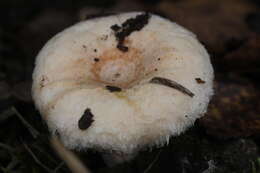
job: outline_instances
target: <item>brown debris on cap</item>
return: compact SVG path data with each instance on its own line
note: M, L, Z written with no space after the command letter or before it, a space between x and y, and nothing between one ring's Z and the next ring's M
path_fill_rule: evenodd
M99 62L100 59L98 58L94 58L94 60L95 62Z
M112 86L107 85L106 88L108 90L111 92L119 92L123 90L119 87L113 86Z
M206 82L200 78L195 78L196 82L199 84L204 84Z
M145 13L138 15L134 18L127 19L125 22L123 22L122 26L118 26L116 23L116 25L112 25L110 28L115 32L115 36L118 42L117 47L117 48L123 52L124 52L128 51L128 47L124 46L124 42L125 38L131 34L131 33L135 31L140 31L147 23L148 25L149 17L150 19L150 14L146 12L147 13Z
M93 118L94 116L89 108L87 108L80 119L79 118L78 125L79 129L81 130L85 130L89 128L94 121Z

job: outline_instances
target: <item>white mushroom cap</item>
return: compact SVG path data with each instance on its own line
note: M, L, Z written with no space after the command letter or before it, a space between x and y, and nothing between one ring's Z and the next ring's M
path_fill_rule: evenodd
M139 12L131 12L96 18L81 22L65 30L54 37L46 44L37 57L35 69L33 75L33 96L36 106L47 123L51 132L58 132L64 145L74 149L93 148L117 151L124 153L132 153L146 146L162 145L168 142L170 137L179 134L193 124L195 120L203 115L206 111L210 98L213 93L213 72L208 53L192 33L175 23L155 15L150 15ZM128 50L120 49L119 40L115 35L123 30L123 24L128 22L131 17L134 21L138 16L148 20L147 24L132 32L121 42ZM181 88L176 87L179 83Z

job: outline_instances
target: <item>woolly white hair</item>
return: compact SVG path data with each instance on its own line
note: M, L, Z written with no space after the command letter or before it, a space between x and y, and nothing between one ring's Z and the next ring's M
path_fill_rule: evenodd
M117 151L128 154L135 152L144 147L166 144L171 136L178 135L194 123L194 121L205 113L211 96L213 92L213 69L207 51L198 41L195 35L177 24L161 17L151 14L147 24L139 31L132 32L124 41L124 46L128 46L128 51L123 51L117 48L118 41L111 26L121 26L127 19L134 18L143 12L131 12L96 18L81 22L61 32L51 39L38 54L33 75L33 86L32 90L35 103L43 118L47 123L51 132L58 132L63 143L69 148L74 149L93 148ZM171 87L151 82L154 77L158 77L174 81L191 91L194 95L193 97ZM86 110L90 110L92 120L87 129L81 130L78 123ZM112 92L106 88L107 85L119 87L122 91Z

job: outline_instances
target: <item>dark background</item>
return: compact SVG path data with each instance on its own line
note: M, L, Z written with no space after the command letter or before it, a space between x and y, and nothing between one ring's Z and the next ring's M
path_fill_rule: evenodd
M207 115L197 121L193 127L183 134L170 140L169 145L150 151L143 151L132 162L126 163L110 168L106 166L98 153L90 150L78 154L85 164L94 172L133 172L137 173L146 172L203 173L260 173L260 157L259 153L260 135L260 103L259 99L260 53L260 3L256 0L152 0L99 0L47 0L43 1L29 0L0 0L0 138L0 172L11 173L70 172L64 163L56 155L49 145L48 131L39 114L35 109L30 95L31 79L35 56L45 42L58 32L71 25L92 15L115 12L145 10L156 13L182 25L195 33L210 53L212 62L215 69L215 95L211 102Z

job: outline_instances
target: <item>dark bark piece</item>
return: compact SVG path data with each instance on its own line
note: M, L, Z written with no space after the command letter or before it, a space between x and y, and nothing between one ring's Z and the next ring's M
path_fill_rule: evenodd
M79 129L81 130L85 130L89 128L94 121L93 118L94 116L89 108L87 108L80 119L79 118L78 125Z
M151 83L163 85L173 88L191 97L195 96L194 95L191 91L183 86L172 80L160 77L155 77L151 79L150 82Z
M122 28L116 24L114 26L113 24L110 28L114 31L116 32L120 30Z
M118 44L117 47L117 48L123 52L127 52L128 51L128 47L127 47L122 44Z
M106 88L107 89L111 92L118 92L122 91L122 89L118 87L114 86L111 86L107 85Z
M118 26L117 24L111 26L110 28L115 32L115 36L118 42L117 47L117 48L123 52L127 52L128 51L128 47L124 46L124 42L125 38L131 34L132 32L139 31L147 24L148 24L149 18L150 18L150 14L148 13L145 13L138 15L134 18L127 19L126 21L122 23L122 26Z

